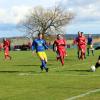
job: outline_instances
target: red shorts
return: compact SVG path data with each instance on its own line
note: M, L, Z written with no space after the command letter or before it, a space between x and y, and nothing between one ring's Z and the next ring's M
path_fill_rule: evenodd
M78 47L81 52L84 53L86 52L86 46L85 45L81 45Z
M5 47L4 53L6 56L9 55L9 47Z
M64 49L59 49L58 52L60 57L65 57L66 55L66 50Z

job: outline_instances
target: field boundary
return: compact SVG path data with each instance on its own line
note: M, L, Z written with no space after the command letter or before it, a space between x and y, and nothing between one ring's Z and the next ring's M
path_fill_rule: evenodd
M75 100L79 98L84 97L93 93L100 92L100 89L94 89L96 90L92 90L82 94L76 96L70 97L72 98L64 99L65 100Z

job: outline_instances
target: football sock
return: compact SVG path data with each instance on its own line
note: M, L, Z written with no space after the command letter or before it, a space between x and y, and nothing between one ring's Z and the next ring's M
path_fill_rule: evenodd
M44 60L40 60L42 61L42 67L45 68L46 68L46 62Z
M64 61L63 57L60 58L62 65L63 66L64 65Z

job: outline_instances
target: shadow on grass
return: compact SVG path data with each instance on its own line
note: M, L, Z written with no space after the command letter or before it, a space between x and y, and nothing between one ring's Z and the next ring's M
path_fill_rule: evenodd
M69 71L80 72L90 72L90 70L84 70L80 69L82 70L78 69L80 70L67 70L65 71Z
M40 63L39 65L35 64L31 65L27 64L24 64L20 65L11 65L14 66L19 66L23 67L34 66L32 67L36 66L40 67ZM52 64L47 64L47 66L52 66Z
M92 72L89 70L81 70L83 69L79 70L81 69L75 70L76 69L72 70L68 70L56 71L57 72Z
M20 65L12 65L15 66L19 66L23 67L32 66L41 66L39 65L31 65L27 64L24 64Z
M0 71L0 73L38 73L35 71Z

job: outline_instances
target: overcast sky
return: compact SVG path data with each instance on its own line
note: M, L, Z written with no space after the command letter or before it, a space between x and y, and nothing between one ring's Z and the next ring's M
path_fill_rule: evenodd
M100 23L100 0L0 0L0 37L5 37L9 35L10 36L23 35L23 34L17 31L14 27L20 20L24 18L24 17L28 12L30 9L34 8L34 7L39 5L44 7L47 8L51 7L59 2L65 7L70 10L76 13L76 16L72 23L66 27L66 33L74 34L78 32L76 31L84 31L86 33L100 33L100 27L99 29Z

